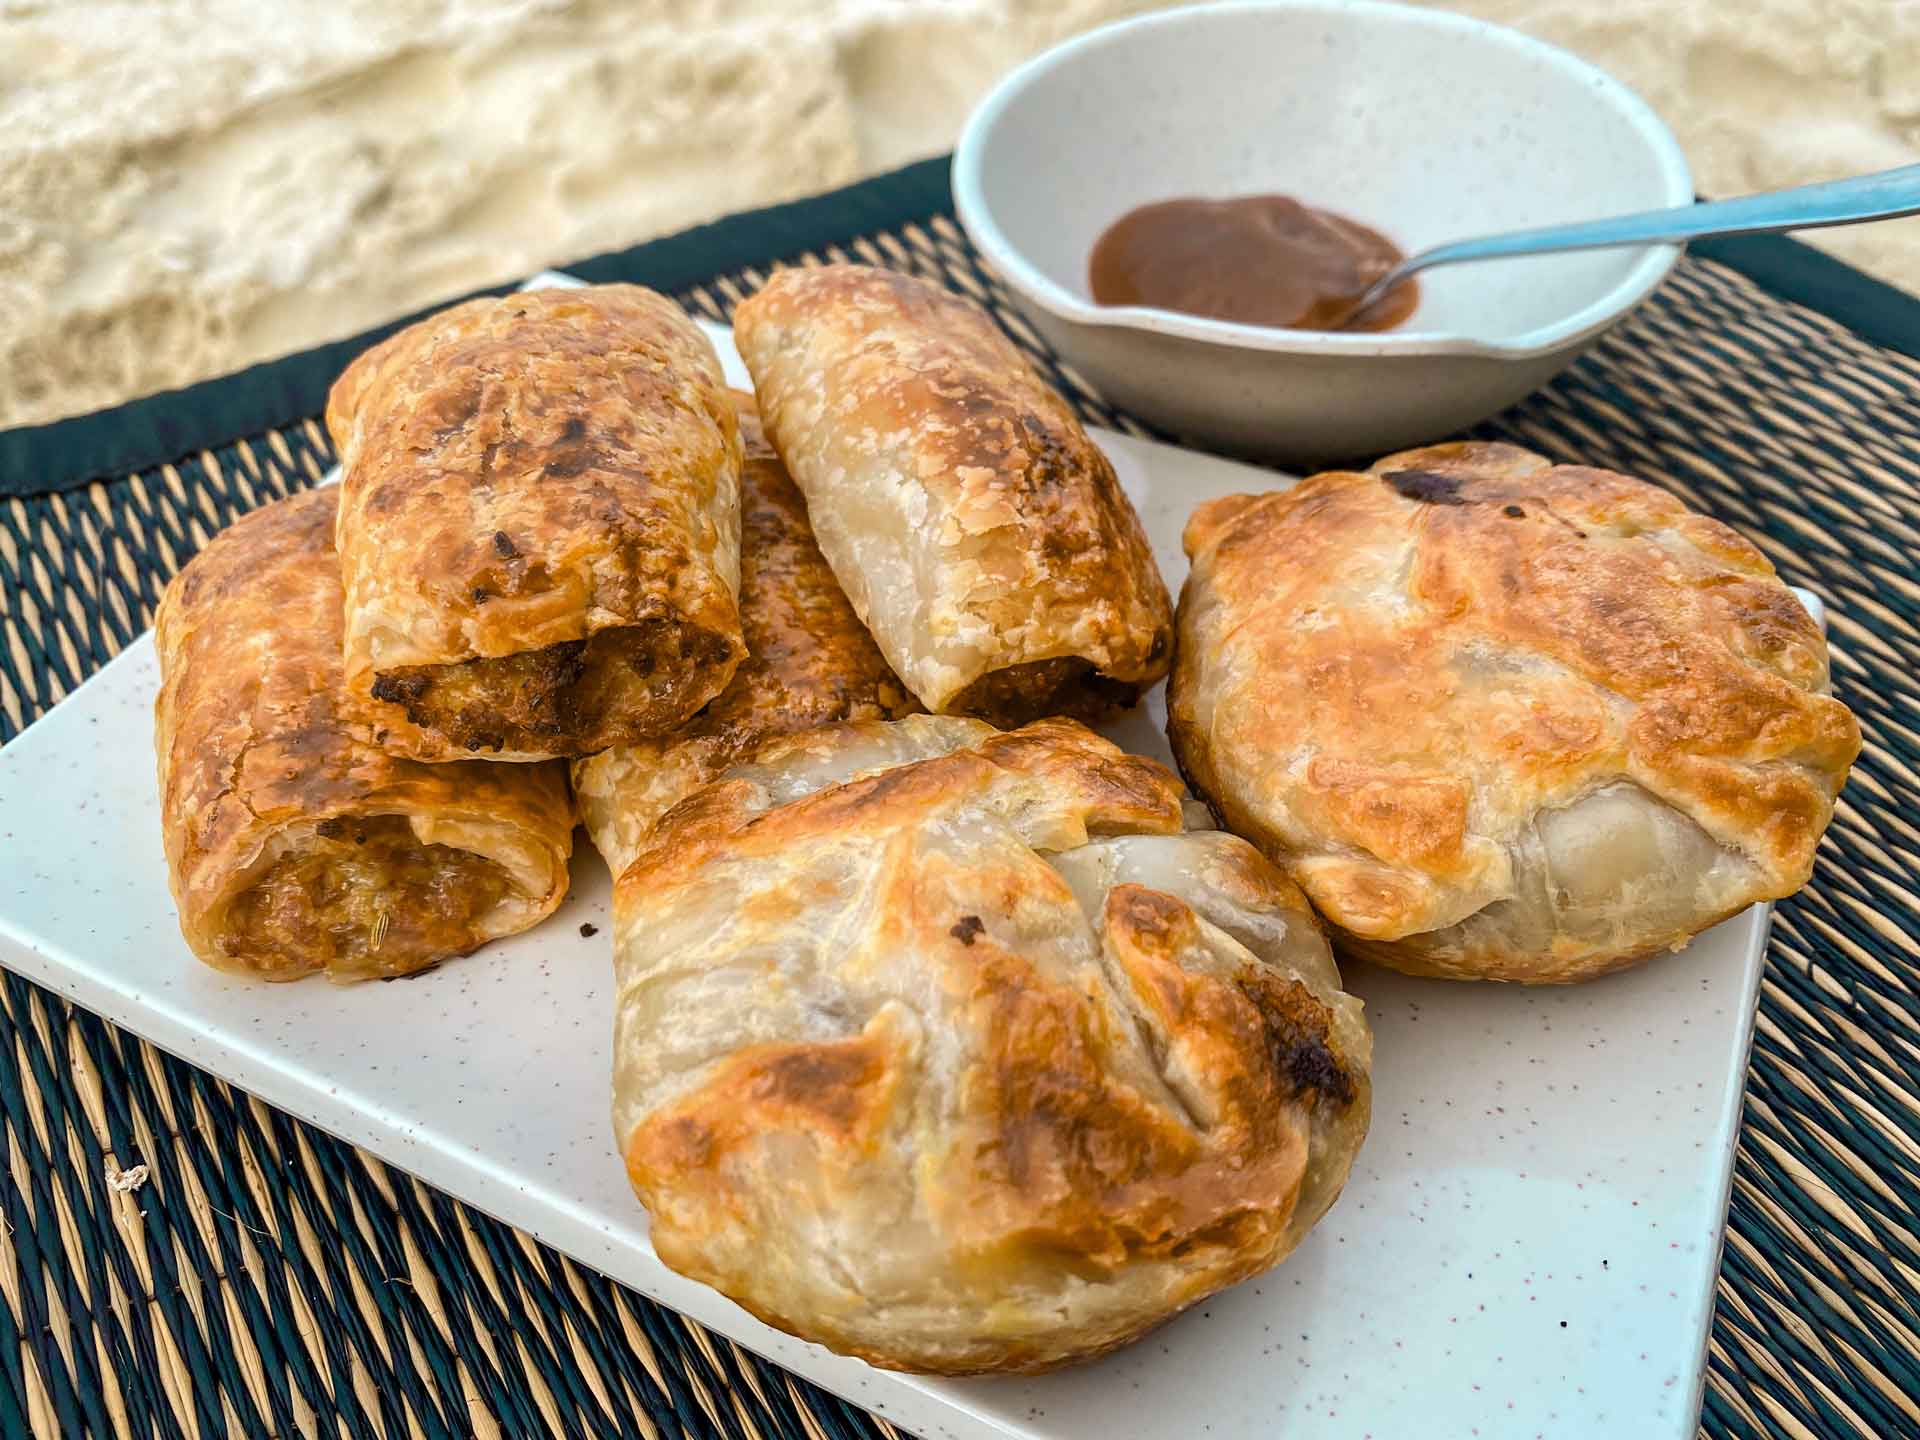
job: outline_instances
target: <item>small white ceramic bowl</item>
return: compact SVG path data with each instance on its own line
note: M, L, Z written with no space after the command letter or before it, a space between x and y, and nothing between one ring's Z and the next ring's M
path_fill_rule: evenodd
M955 154L953 185L959 221L1044 336L1116 405L1214 448L1300 464L1372 455L1445 436L1502 409L1546 381L1650 294L1677 261L1677 247L1661 246L1449 267L1423 275L1420 307L1402 329L1381 334L1329 334L1249 326L1140 307L1097 307L1088 295L1087 258L1101 230L1134 206L1171 197L1285 193L1376 227L1408 253L1450 239L1691 202L1693 181L1673 134L1637 95L1584 61L1514 31L1435 10L1357 0L1277 0L1172 10L1099 29L1044 54L1003 80L970 117Z

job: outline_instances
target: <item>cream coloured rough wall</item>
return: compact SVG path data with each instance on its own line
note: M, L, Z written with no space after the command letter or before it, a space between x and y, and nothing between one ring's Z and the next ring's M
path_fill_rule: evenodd
M757 203L805 194L948 147L969 105L1004 69L1061 37L1152 4L1134 0L636 0L626 4L496 0L0 0L0 426L49 419L212 375L349 332L448 295ZM1920 6L1889 0L1463 0L1452 7L1517 25L1596 59L1642 90L1680 132L1705 190L1728 193L1920 159ZM1904 222L1822 241L1890 279L1920 288L1920 222Z

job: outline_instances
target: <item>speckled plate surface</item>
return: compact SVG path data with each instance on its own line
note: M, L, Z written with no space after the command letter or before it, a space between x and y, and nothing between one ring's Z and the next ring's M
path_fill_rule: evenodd
M1460 986L1350 968L1376 1030L1375 1123L1344 1197L1283 1268L1213 1300L1133 1347L1097 1364L1039 1379L933 1382L879 1372L777 1333L657 1262L613 1149L607 1111L610 1036L607 873L588 848L575 858L573 894L548 924L413 981L336 989L317 982L267 987L218 975L195 962L178 936L161 853L151 750L154 649L144 637L0 753L0 963L429 1181L924 1437L1114 1440L1121 1436L1692 1435L1767 915L1760 907L1705 934L1686 951L1629 974L1563 992ZM1170 584L1186 573L1177 538L1190 507L1211 496L1273 485L1271 473L1098 431L1143 516ZM1109 730L1123 744L1166 760L1160 695ZM745 380L720 330L735 383Z

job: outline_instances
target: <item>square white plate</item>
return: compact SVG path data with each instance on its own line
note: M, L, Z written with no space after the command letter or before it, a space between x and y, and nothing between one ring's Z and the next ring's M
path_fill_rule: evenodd
M1419 981L1356 965L1347 972L1376 1029L1374 1127L1343 1198L1281 1269L1220 1296L1131 1348L1093 1365L1038 1379L931 1381L881 1372L774 1331L659 1264L613 1148L608 1117L610 986L607 871L584 842L575 860L573 894L548 924L405 984L266 986L225 977L195 962L179 936L164 873L150 744L155 652L145 636L0 753L0 963L411 1172L929 1440L1106 1440L1139 1435L1233 1437L1589 1434L1691 1437L1699 1411L1702 1364L1768 915L1760 906L1643 969L1579 988L1537 990ZM1179 530L1200 499L1277 484L1272 473L1107 432L1096 432L1143 517L1170 585L1185 577ZM1130 748L1168 760L1159 691L1108 732ZM746 383L726 331L714 330L735 383Z

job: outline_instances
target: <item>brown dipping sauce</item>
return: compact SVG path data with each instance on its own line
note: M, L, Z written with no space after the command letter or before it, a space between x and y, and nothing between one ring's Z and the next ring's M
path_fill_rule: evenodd
M1096 241L1090 260L1090 285L1095 302L1105 305L1142 305L1246 324L1313 330L1388 330L1408 319L1419 303L1418 281L1403 281L1346 325L1340 324L1367 287L1405 257L1391 241L1365 225L1278 194L1221 200L1182 198L1141 206L1118 219Z

